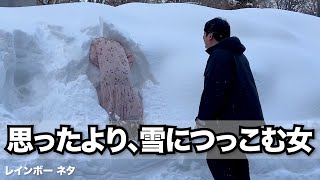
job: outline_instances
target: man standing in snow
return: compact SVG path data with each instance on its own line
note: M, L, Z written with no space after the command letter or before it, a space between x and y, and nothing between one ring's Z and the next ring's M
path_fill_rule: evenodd
M205 23L203 39L207 49L206 52L210 55L204 73L204 87L201 98L198 115L195 122L200 126L210 126L207 124L215 122L215 127L222 122L228 122L225 120L235 120L241 123L239 120L256 120L263 121L263 115L254 79L246 56L244 55L245 47L237 37L230 37L230 27L227 21L220 18L215 18ZM208 151L207 158L207 163L212 174L215 180L246 180L250 179L249 172L249 164L245 154L239 158L229 159L213 158Z

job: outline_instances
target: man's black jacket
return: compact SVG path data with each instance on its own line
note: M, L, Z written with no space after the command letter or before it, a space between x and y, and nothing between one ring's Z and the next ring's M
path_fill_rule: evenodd
M202 95L197 118L201 120L263 120L263 115L254 79L247 58L243 53L245 48L237 37L231 37L221 41L221 42L214 46L207 49L207 52L210 56L208 60L204 74L204 89Z

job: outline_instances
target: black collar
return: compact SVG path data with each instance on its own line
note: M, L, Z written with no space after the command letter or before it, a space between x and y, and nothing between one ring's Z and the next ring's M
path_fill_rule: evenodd
M224 44L226 41L227 40L227 42L229 38L228 38L224 39L215 45L208 48L206 51L210 56L212 52L217 49L224 46Z
M217 47L217 46L219 43L215 45L210 47L207 49L206 50L206 51L210 56L211 54Z

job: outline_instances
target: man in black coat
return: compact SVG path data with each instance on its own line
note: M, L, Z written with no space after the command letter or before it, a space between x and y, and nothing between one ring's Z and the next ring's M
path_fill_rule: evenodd
M203 39L207 49L206 51L210 56L207 62L204 74L204 87L199 108L198 115L196 119L197 122L208 122L213 120L217 121L234 120L258 120L263 121L263 115L254 79L246 56L243 54L246 48L244 46L237 37L230 37L230 27L227 21L220 18L215 18L205 23ZM248 161L246 157L238 159L209 159L207 154L207 162L210 170L215 180L242 179L246 180L250 178Z

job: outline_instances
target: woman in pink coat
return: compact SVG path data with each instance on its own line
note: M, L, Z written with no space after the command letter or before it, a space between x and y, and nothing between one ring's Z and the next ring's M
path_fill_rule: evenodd
M119 42L103 37L94 39L90 47L90 52L89 54L90 62L100 69L100 84L96 87L99 100L100 104L109 114L111 122L120 120L122 122L143 122L143 106L142 99L137 89L133 87L130 81L130 68L134 62L134 57L132 53L121 45Z

